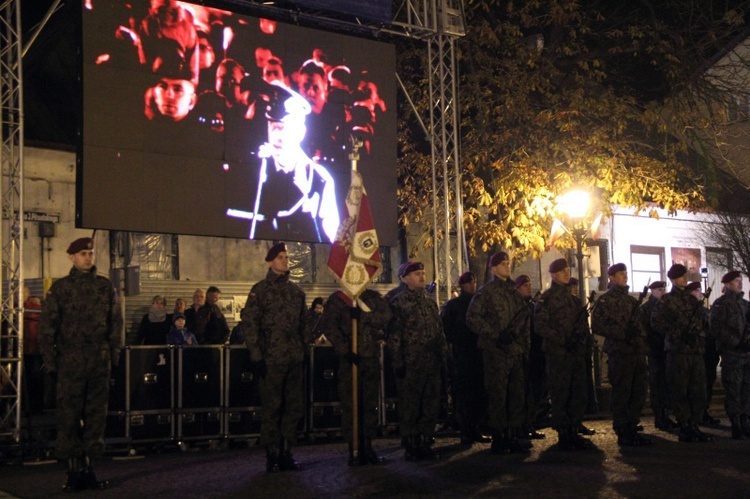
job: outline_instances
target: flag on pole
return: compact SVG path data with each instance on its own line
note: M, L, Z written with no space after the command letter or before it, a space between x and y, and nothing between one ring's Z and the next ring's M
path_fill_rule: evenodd
M590 228L590 235L591 239L595 240L599 239L601 226L602 214L601 212L595 219Z
M363 183L362 176L356 170L352 170L351 182L346 201L347 215L340 223L329 257L328 266L348 301L351 305L367 287L368 283L382 273L382 266L379 250L379 244L373 221L368 198Z
M565 232L565 228L563 224L559 219L555 218L553 223L547 243L547 250L551 249L554 244Z

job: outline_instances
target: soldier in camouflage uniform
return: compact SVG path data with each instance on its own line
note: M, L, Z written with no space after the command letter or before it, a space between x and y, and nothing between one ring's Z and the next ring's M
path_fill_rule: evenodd
M670 418L671 404L669 397L668 386L666 375L666 354L664 348L664 333L655 329L651 325L651 316L656 303L666 291L666 281L655 281L649 285L650 295L647 301L640 306L640 317L642 328L646 333L646 342L648 346L648 375L650 404L655 416L655 428L666 431L678 428L678 424Z
M261 425L260 444L266 447L266 471L271 472L302 469L291 454L291 445L296 443L297 426L304 413L303 381L305 348L305 293L295 284L289 281L289 264L285 243L279 243L269 250L265 259L269 267L266 278L253 286L241 315L245 339L252 361L258 362L259 386L261 401Z
M372 446L372 438L377 434L380 378L380 344L392 316L389 305L377 291L368 289L359 296L359 301L365 304L367 311L362 307L352 307L348 298L340 291L331 294L325 306L323 316L323 328L339 357L339 376L338 391L341 402L342 414L342 434L349 444L349 465L378 464L384 460L377 455ZM357 365L358 387L358 429L359 455L354 455L353 446L352 365ZM352 321L355 317L357 321L357 353L352 352Z
M732 438L741 440L750 436L750 342L748 316L748 301L743 298L742 277L739 271L731 271L724 275L721 281L724 285L724 294L715 300L711 308L711 335L716 339L722 359L722 383L725 389L725 410L731 422L732 430Z
M611 403L614 430L618 437L618 446L634 446L649 445L653 443L649 438L640 435L637 429L647 394L648 379L646 357L645 336L640 318L640 302L628 294L628 277L626 265L618 262L608 268L609 290L599 297L593 310L591 327L594 334L605 337L603 350L608 356L608 376L612 386Z
M712 439L697 427L706 405L705 368L703 357L703 344L705 333L701 313L702 303L687 290L687 268L680 264L675 264L668 270L668 276L672 284L672 289L659 300L654 308L651 318L652 328L665 332L665 347L667 354L667 377L675 416L680 426L678 437L681 442L707 441Z
M94 250L92 238L81 238L72 242L66 251L73 264L70 274L54 283L43 309L39 335L41 351L47 372L57 376L57 435L56 452L59 457L67 460L68 470L64 491L74 491L87 488L102 489L109 483L97 479L90 461L103 453L111 367L118 363L121 346L123 320L115 289L109 280L98 275L94 262Z
M529 451L531 444L522 430L525 423L524 391L525 387L524 370L525 364L524 359L528 345L528 328L529 310L510 276L510 261L507 253L500 251L491 256L489 264L493 277L479 289L472 299L466 317L466 323L478 336L478 346L483 352L485 388L488 398L488 425L492 432L491 452L498 454Z
M391 306L394 314L389 329L388 346L391 351L395 376L400 379L399 392L399 407L400 431L404 440L406 460L434 459L439 457L432 449L432 438L439 414L441 381L441 370L446 366L447 346L437 305L425 295L424 266L419 262L412 262L403 270L401 278L408 288L392 298Z
M588 322L584 307L580 300L571 293L569 287L570 269L566 260L561 258L552 262L549 267L552 283L549 289L544 292L535 306L534 318L535 332L544 338L543 346L547 369L547 383L552 404L552 425L558 433L558 446L564 450L584 450L593 448L591 441L579 435L578 429L581 425L587 402L586 375L586 343L589 333Z

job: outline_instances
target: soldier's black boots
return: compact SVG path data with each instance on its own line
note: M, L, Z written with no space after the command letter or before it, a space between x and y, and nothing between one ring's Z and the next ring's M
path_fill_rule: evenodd
M526 438L520 428L516 429L508 429L506 433L507 445L511 453L527 453L533 446L530 440Z
M509 454L511 451L508 446L508 442L506 438L501 434L492 434L492 442L490 448L490 452L494 454L500 455Z
M266 446L266 471L269 473L275 473L280 471L279 464L279 451L276 445L272 444Z
M105 480L99 480L96 476L91 461L89 457L84 457L83 469L80 474L80 484L83 488L95 490L103 490L109 486L109 482Z
M433 460L440 459L440 454L434 451L432 447L434 440L430 437L422 435L418 435L416 438L416 452L418 460Z
M406 461L416 461L419 459L417 451L416 441L416 437L412 436L404 438L403 446L405 450L404 457Z
M570 441L570 445L573 450L590 450L595 448L595 445L588 439L582 436L581 435L580 428L582 425L577 426L573 426L569 427L568 432Z
M699 442L712 442L714 439L714 437L710 435L705 433L699 429L697 424L694 423L692 426L692 431L695 437L695 440Z
M534 425L528 425L526 431L528 440L529 439L542 439L546 438L546 434L536 431L536 429L532 426Z
M731 423L732 439L738 440L742 440L747 439L743 432L741 423L741 419L739 415L736 415L730 418Z
M675 421L668 415L667 411L663 411L661 415L655 415L655 427L663 431L668 431L680 428L680 425Z
M573 433L571 431L571 427L563 427L557 428L558 436L558 443L557 445L560 450L569 451L575 450L575 448L572 437L573 437Z
M582 424L580 424L577 428L577 433L583 435L590 436L595 434L596 433L594 429L590 428L587 427Z
M291 447L289 441L283 438L281 448L279 455L278 462L278 466L281 471L297 471L302 469L302 465L293 458L291 451Z
M369 438L365 438L362 443L360 447L360 460L362 464L378 465L383 463L386 459L383 457L378 455L375 451L372 446L372 440Z
M684 442L688 443L693 442L697 440L695 435L692 430L692 426L688 423L680 422L680 428L678 434L678 439L680 442Z
M66 492L76 492L83 489L81 482L81 477L82 467L78 458L72 458L67 460L68 469L66 475L66 480L61 489Z
M742 414L740 417L740 421L742 429L743 432L746 437L750 437L750 416L746 415L747 414Z

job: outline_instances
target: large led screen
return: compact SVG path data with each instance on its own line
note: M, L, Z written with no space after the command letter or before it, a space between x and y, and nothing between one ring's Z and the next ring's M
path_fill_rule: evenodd
M359 144L358 169L363 175L381 245L397 245L395 73L395 51L393 45L240 15L228 11L171 0L84 0L82 50L83 125L78 168L77 223L80 227L272 240L332 242L344 210L350 178L352 143Z

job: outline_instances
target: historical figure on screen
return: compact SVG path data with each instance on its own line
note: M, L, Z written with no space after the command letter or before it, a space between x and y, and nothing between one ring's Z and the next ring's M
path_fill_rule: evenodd
M269 100L266 109L266 117L268 121L268 142L261 145L258 155L260 162L257 187L254 195L252 212L234 209L227 210L227 215L251 220L249 238L279 238L282 234L285 238L318 242L333 241L339 224L339 219L333 178L325 167L312 161L304 152L300 145L306 133L305 120L311 109L307 101L294 91L278 84L272 84L268 93Z

